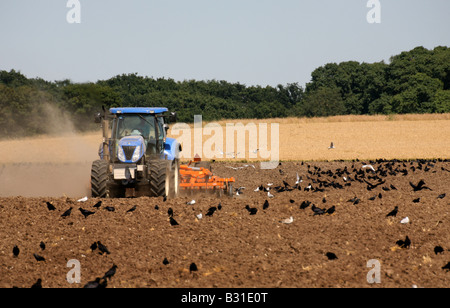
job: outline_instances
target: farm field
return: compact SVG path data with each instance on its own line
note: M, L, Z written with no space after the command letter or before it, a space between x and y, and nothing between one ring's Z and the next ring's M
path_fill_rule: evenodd
M212 168L216 175L236 178L235 187L245 187L239 196L217 198L206 194L181 197L165 201L161 198L116 199L76 201L89 194L90 163L96 159L100 138L99 133L45 137L0 141L0 219L2 226L0 233L0 288L31 287L39 278L43 287L78 288L104 275L113 265L117 266L115 275L107 280L107 287L206 287L292 288L305 287L449 287L450 272L444 268L450 261L450 185L450 115L425 115L405 117L338 117L330 119L288 119L267 121L280 123L280 164L274 169L262 170L257 162L252 160L215 158ZM77 259L81 265L81 283L68 284L66 277L68 272L67 261ZM380 283L368 283L368 260L377 260L380 265ZM99 248L93 249L92 244L99 242L107 246L109 253L100 253ZM173 208L177 226L169 224L168 208ZM333 214L314 212L312 208L329 209L335 206ZM86 218L79 211L80 207L96 213ZM269 199L267 192L255 191L261 185L275 196ZM205 215L211 207L217 207L221 206L210 216ZM250 215L247 206L258 209L255 215ZM72 211L69 217L60 217L70 207ZM16 257L12 251L16 245L21 250ZM52 203L56 209L48 210L46 202ZM280 222L291 217L294 222L286 224ZM190 271L191 263L196 263L197 271ZM197 200L193 206L185 204L192 199ZM42 256L46 261L38 261L34 254ZM296 185L297 173L303 182ZM99 201L103 201L99 208L92 207ZM416 187L422 179L425 187ZM399 223L408 216L409 223ZM336 149L328 149L331 141ZM397 207L398 213L388 216ZM108 211L105 207L114 207L114 211Z

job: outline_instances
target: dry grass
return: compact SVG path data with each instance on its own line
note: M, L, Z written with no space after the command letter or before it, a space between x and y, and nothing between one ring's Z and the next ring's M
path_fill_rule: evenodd
M423 115L367 116L341 116L325 118L295 118L251 120L226 120L215 122L222 127L224 137L226 137L226 124L241 123L245 125L253 123L257 126L262 123L267 123L269 128L268 134L270 137L270 124L279 124L279 146L280 160L328 160L375 159L380 158L391 159L450 158L450 114L425 114ZM94 132L89 134L30 138L0 141L0 164L29 162L34 163L39 162L68 163L92 161L97 158L97 153L101 138L101 132ZM211 149L218 155L210 158L204 155L204 159L210 159L225 160L229 159L219 154L218 148L231 152L237 152L237 133L235 139L235 149L226 149L225 140ZM249 137L247 132L245 143L245 151L233 161L251 160L265 160L259 155L254 159L249 156ZM212 137L206 134L202 140L204 145ZM336 148L331 150L327 148L333 141ZM188 159L195 155L192 145L191 155L183 158ZM190 150L184 145L185 153ZM169 130L169 136L175 131ZM267 142L270 150L270 138ZM191 129L192 142L194 133ZM204 122L203 126L209 123Z
M450 158L450 114L413 114L412 115L340 116L321 118L302 118L227 120L215 122L223 127L223 134L226 138L226 124L232 124L241 123L245 125L253 123L257 126L262 123L267 123L269 128L267 135L270 135L270 124L279 124L279 160L330 160L375 159L379 158L392 159ZM237 155L237 160L261 160L260 155L255 159L251 159L249 154L253 149L249 147L249 135L247 132L245 140L246 154ZM216 146L226 152L238 152L237 140L235 140L235 149L225 149L225 141ZM212 148L217 155L214 159L221 160L226 157L220 155L217 148ZM332 141L336 148L329 151L328 147ZM211 136L203 136L204 144ZM195 155L192 145L191 156ZM209 123L204 122L203 127ZM192 132L192 142L194 133ZM270 140L268 142L270 150Z

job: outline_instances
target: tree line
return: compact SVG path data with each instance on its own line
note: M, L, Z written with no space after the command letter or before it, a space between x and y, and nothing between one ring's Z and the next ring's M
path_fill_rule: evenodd
M93 115L104 107L128 107L151 106L167 107L172 111L177 111L179 121L188 123L193 121L194 115L202 113L204 121L212 121L222 119L292 117L309 117L354 114L394 114L417 113L441 113L450 112L450 48L441 46L430 50L423 47L418 47L391 57L388 62L362 63L351 61L336 63L329 63L314 70L311 74L311 81L303 87L296 83L273 86L247 86L243 84L214 80L201 81L193 80L176 81L169 78L155 78L140 76L136 73L119 75L106 80L100 80L94 83L73 83L69 79L51 82L38 78L28 78L16 71L0 71L0 136L13 137L47 133L42 125L48 118L48 105L65 111L72 119L76 129L83 130L94 128Z

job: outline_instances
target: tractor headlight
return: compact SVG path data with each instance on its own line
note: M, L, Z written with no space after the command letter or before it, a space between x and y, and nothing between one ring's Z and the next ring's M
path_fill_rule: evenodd
M125 162L126 160L125 154L123 149L122 147L118 147L118 158L120 161Z
M138 161L141 157L141 145L140 145L136 147L132 157L132 161L133 163Z

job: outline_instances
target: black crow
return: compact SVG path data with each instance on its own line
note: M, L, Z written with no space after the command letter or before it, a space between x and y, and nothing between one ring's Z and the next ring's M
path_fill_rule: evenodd
M20 250L17 245L13 247L13 255L14 257L18 257L18 256L20 252Z
M338 259L336 255L337 254L335 254L331 252L327 252L326 255L328 259L329 260L333 260Z
M105 254L110 254L110 253L107 247L99 241L97 241L97 248L100 250L101 254L102 254L107 253Z
M101 206L102 202L101 200L99 201L94 205L92 206L95 208L99 208Z
M442 268L443 270L447 270L447 272L450 271L450 262L449 262L444 266Z
M419 203L421 198L417 198L413 200L413 203Z
M205 215L207 216L211 216L209 217L213 216L214 213L217 209L217 207L210 207Z
M440 195L439 194L438 199L442 199L445 198L446 194L444 193Z
M132 212L136 210L136 205L134 205L134 206L125 212L129 213L127 212Z
M46 203L47 205L48 210L53 211L56 209L54 205L51 203L47 201Z
M256 215L257 211L258 211L257 208L250 208L249 205L246 205L245 209L251 214L249 215Z
M72 207L69 208L69 209L64 212L61 216L61 217L65 218L63 217L67 217L70 216L72 209Z
M45 261L45 258L35 253L33 254L36 260L39 261Z
M300 206L300 209L305 209L312 204L311 203L310 201L303 201Z
M41 246L39 247L43 250L45 250L46 246L44 242L42 241L41 241L39 246Z
M326 213L330 215L334 213L335 211L335 207L333 204L333 206L326 210Z
M177 221L172 217L170 217L170 223L172 226L176 226L179 225Z
M87 289L96 288L106 288L107 284L106 278L105 280L104 278L102 282L102 278L97 278L93 281L91 281L86 284L83 288L89 288Z
M167 258L164 258L163 263L163 265L168 265L170 263Z
M409 182L410 186L412 187L414 191L419 191L424 189L433 190L428 187L423 185L425 185L425 184L424 180L420 180L418 184L416 185L415 185L411 182Z
M405 240L400 240L395 243L402 248L409 248L411 244L411 242L408 236L406 236Z
M41 289L42 287L42 279L39 278L31 287L33 289Z
M115 275L117 267L114 263L113 265L105 274L102 279L108 280L107 279L111 280L111 278Z
M391 217L389 216L395 217L396 217L396 216L398 212L398 206L394 206L396 207L390 212L385 216L387 217Z
M269 208L269 204L268 200L266 200L263 205L263 210L265 210Z
M168 212L169 217L173 217L173 213L174 215L173 210L173 209L169 207Z
M444 251L444 249L440 246L436 246L434 249L434 251L436 255L440 253L443 253Z
M104 208L108 211L113 212L115 211L115 208L111 206L107 206Z
M190 272L198 271L197 265L195 263L191 263L190 268L189 267Z
M313 204L312 207L312 211L314 212L314 216L317 215L323 215L325 212L325 210L317 207Z
M92 211L85 210L80 207L79 209L81 213L82 213L85 218L86 218L91 215L96 213L94 212L90 212Z

